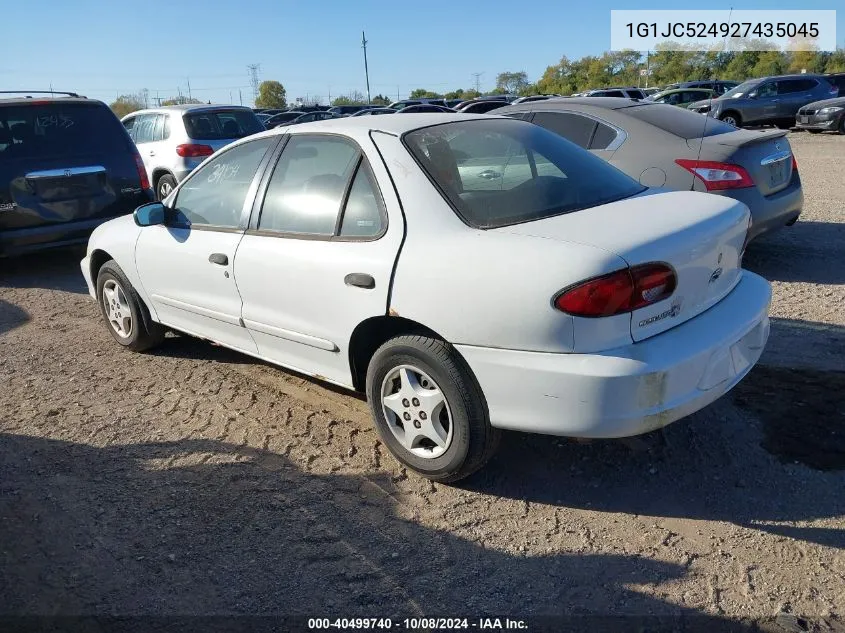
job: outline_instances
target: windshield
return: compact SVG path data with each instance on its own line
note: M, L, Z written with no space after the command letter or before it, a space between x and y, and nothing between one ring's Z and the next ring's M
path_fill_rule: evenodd
M189 137L196 140L217 140L241 138L264 130L262 123L251 110L216 110L214 111L201 111L185 114L184 121Z
M760 80L750 80L740 84L723 94L722 98L737 98L748 95L746 94L752 91L760 82Z
M635 195L646 189L614 167L554 133L522 121L502 119L475 120L443 124L417 130L404 135L403 142L466 223L477 228L493 228L536 220L596 206Z

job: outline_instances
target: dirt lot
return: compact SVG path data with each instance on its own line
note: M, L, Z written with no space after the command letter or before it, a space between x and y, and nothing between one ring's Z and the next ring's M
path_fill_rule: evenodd
M752 246L745 265L774 282L772 339L760 366L728 397L659 436L628 443L606 441L587 444L513 433L505 435L500 453L485 470L457 487L435 485L404 472L379 444L362 401L218 347L177 336L148 356L121 352L111 340L78 274L78 253L59 252L0 263L0 614L303 613L312 615L589 614L699 614L717 621L785 613L845 617L845 233L845 137L790 134L805 185L806 208L798 224Z

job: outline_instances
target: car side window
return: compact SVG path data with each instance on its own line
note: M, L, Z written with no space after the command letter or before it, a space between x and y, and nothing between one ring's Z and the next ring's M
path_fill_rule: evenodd
M272 136L244 143L218 154L191 175L179 190L175 203L175 216L171 224L178 226L204 226L226 228L237 228L240 223L247 193L254 179L259 166L266 152L277 141Z
M603 150L616 140L618 133L615 129L607 125L600 123L599 122L589 146L589 149L594 150Z
M330 236L334 234L341 205L350 178L358 163L360 152L352 142L335 136L293 135L282 153L268 184L258 223L258 229L286 233Z
M170 136L171 129L170 128L170 118L167 114L163 114L159 116L161 116L163 121L162 126L161 136L161 140L167 140Z
M757 89L757 97L760 98L772 97L777 95L780 91L780 87L777 83L773 82L769 82L761 85Z
M153 126L152 139L153 142L157 142L163 140L164 115L160 114L155 117Z
M345 206L343 211L339 235L343 237L374 237L380 234L385 226L383 220L385 216L381 198L376 185L374 176L366 160L362 160L353 180Z
M532 122L561 136L583 148L587 148L597 124L594 120L573 113L555 112L537 112Z
M135 142L139 144L150 142L153 140L153 129L157 115L140 115L135 126Z
M132 117L121 122L126 130L134 141L135 136L135 132L134 128L137 118L138 117Z

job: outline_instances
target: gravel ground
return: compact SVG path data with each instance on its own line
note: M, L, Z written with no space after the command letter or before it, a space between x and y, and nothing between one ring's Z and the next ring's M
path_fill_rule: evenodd
M379 443L362 400L190 337L173 337L152 354L121 352L108 335L78 273L79 252L59 252L2 261L0 281L0 614L232 614L275 613L348 616L497 614L687 614L722 621L790 613L836 620L845 613L845 280L845 137L791 134L805 186L805 210L798 224L750 246L746 265L774 282L773 335L761 365L728 397L660 434L631 441L576 442L509 432L489 467L456 487L436 485L403 471Z

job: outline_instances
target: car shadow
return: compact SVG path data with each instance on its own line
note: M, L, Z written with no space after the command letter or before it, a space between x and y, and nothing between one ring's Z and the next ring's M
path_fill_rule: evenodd
M65 248L53 249L6 258L0 260L0 288L38 288L86 294L87 288L80 267L80 261L85 255L85 247L69 247Z
M396 497L381 493L391 482L349 475L318 475L305 472L274 452L209 439L99 446L19 435L0 434L0 564L0 590L2 615L47 614L194 615L297 614L326 617L567 614L570 618L595 616L586 630L614 630L639 624L642 630L674 630L686 618L688 631L752 630L735 621L665 602L636 589L636 585L670 583L685 576L686 566L634 556L563 552L531 557L504 553L399 516Z
M744 267L772 281L795 282L808 282L820 284L845 284L845 267L842 263L845 259L845 223L806 221L799 219L797 223L790 227L785 227L771 234L764 235L749 244L743 262Z
M0 299L0 335L24 324L30 320L30 315L24 310L16 305L2 299Z

